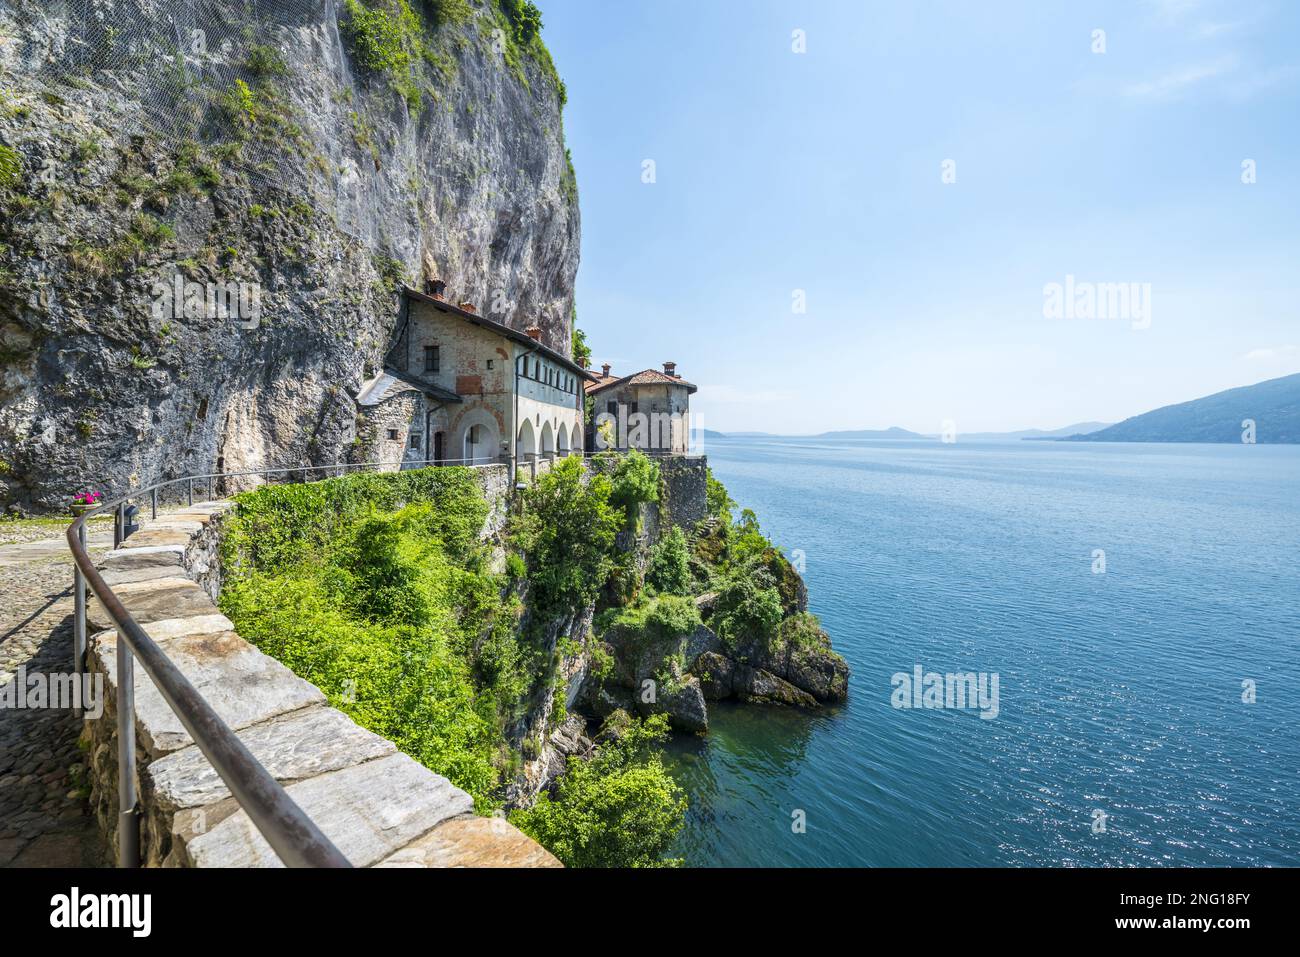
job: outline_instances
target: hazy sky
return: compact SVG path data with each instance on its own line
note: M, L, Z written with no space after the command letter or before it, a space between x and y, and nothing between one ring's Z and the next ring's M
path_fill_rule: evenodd
M625 372L671 360L701 389L693 404L709 428L800 433L896 425L932 433L948 418L962 431L1062 426L1082 419L1115 421L1154 407L1300 370L1300 3L1197 0L1082 2L795 2L791 0L544 0L545 35L569 91L565 125L580 183L583 239L577 310L596 357ZM1150 320L1045 318L1044 285L1081 282L1150 284ZM792 52L794 30L804 30L806 53ZM1254 160L1255 184L1242 183L1245 160ZM644 160L654 160L655 183L643 183ZM807 312L795 312L796 290L804 290Z

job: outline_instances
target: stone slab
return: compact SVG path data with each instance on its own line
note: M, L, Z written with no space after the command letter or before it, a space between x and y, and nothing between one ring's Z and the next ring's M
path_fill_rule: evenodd
M175 577L143 581L138 588L113 589L122 604L135 620L142 625L178 618L190 618L214 614L216 609L207 593L191 580L179 577L184 574L180 570ZM111 629L117 625L104 608L97 598L87 603L88 629L96 630Z
M294 710L325 702L325 695L308 682L294 675L288 668L257 650L229 629L221 632L181 636L165 645L166 655L232 730L237 730ZM138 661L134 669L137 741L151 757L172 753L194 742ZM105 694L115 694L117 685L116 632L96 634L90 649L98 668L106 677Z
M180 564L167 564L124 569L110 568L102 569L100 573L104 581L116 592L120 590L117 586L131 583L172 578L184 573Z
M385 868L477 867L529 867L558 868L564 866L550 852L502 818L467 817L449 820L439 825L427 834L389 856L375 866Z
M164 528L149 528L132 534L127 540L133 548L148 546L179 545L188 545L192 537L191 533L183 530Z
M100 570L117 572L122 571L163 566L182 567L186 547L182 545L170 545L168 546L144 546L140 548L123 548L107 553Z
M192 580L182 575L179 569L163 567L153 570L156 574L149 578L129 581L113 586L114 593L125 602L125 596L137 593L190 587L196 585Z
M211 513L206 512L188 511L168 515L166 519L167 524L178 523L194 523L201 526L209 524L215 516ZM152 521L149 527L153 527ZM163 518L157 521L162 522Z
M281 783L303 780L395 753L397 748L390 742L362 728L341 712L329 707L311 707L278 716L239 731L238 736L253 755ZM146 771L153 796L161 808L175 810L217 803L230 797L231 793L207 759L194 745L158 759Z
M405 755L400 753L349 768L329 773L289 786L288 794L355 867L372 866L447 820L473 811L471 797ZM278 867L284 865L242 810L189 842L185 850L189 864L198 867Z

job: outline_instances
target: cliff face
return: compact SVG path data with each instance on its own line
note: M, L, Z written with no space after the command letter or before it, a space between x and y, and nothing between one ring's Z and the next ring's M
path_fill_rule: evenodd
M538 39L507 0L287 0L271 3L125 1L110 5L0 0L0 162L0 270L0 507L56 508L87 487L115 493L188 473L361 460L370 453L357 439L354 394L381 361L396 319L396 285L441 277L450 297L517 328L540 323L547 344L567 354L579 234L576 188L562 140L562 89Z

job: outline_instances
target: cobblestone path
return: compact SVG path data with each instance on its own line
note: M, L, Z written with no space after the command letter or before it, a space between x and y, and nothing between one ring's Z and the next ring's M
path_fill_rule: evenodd
M77 745L81 723L69 709L0 707L0 867L69 867L102 866L106 863L100 836L83 792L83 757ZM72 673L72 562L62 537L0 547L0 687L11 682L22 665L27 673ZM98 558L111 544L111 534L95 533L90 538L92 553Z

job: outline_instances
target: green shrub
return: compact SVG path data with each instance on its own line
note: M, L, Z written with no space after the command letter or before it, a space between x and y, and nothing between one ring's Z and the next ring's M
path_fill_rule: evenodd
M21 177L23 167L21 157L15 149L0 143L0 188L11 188L17 185Z
M684 794L668 774L654 747L668 736L667 718L658 714L641 722L628 722L620 737L603 745L592 759L569 758L567 773L560 778L553 799L544 794L532 808L514 812L509 819L549 849L568 867L671 867L681 862L662 859L683 825L687 804Z
M468 663L454 652L448 635L456 628L449 612L436 626L387 625L355 618L331 599L331 586L306 568L278 576L254 575L225 583L220 604L242 636L327 693L330 702L364 727L394 742L398 748L472 794L482 809L490 806L498 778L493 762L498 738L493 716L478 706Z
M778 642L783 647L810 649L830 647L817 616L808 612L803 612L792 615L781 622L778 631Z
M260 80L266 80L287 75L289 71L278 49L273 46L262 44L255 44L249 50L245 60L244 67L249 74Z
M351 42L356 59L364 67L379 73L390 74L409 69L414 59L421 32L420 18L404 0L344 0L348 16L344 24L344 31Z
M588 366L592 355L591 350L587 343L585 333L576 326L576 307L574 308L571 336L572 359L575 363L584 368Z
M668 533L651 549L646 576L647 583L659 592L680 595L688 594L692 585L689 567L689 550L686 537L679 527L673 526Z
M615 633L619 642L635 645L684 637L694 631L702 623L694 599L686 596L662 595L628 607L608 609L598 617L596 627L601 634Z
M238 496L221 546L225 579L220 604L242 635L326 692L335 706L474 796L481 811L493 806L502 768L511 761L503 730L518 716L539 668L537 650L521 646L515 637L521 611L517 598L503 598L504 582L487 571L487 556L477 537L489 511L472 470L445 468L354 476L314 483L267 486Z
M700 615L695 601L691 597L671 595L661 595L651 603L646 618L647 624L662 635L675 637L688 635L700 625Z
M730 525L732 521L732 509L736 504L730 497L724 485L714 477L710 469L707 473L706 480L706 499L708 514L722 520L725 524Z
M660 484L660 470L658 464L639 451L633 450L623 454L612 452L601 453L600 457L613 464L610 479L610 504L623 511L626 524L630 527L638 521L640 504L658 501Z
M780 596L769 574L764 570L739 570L727 578L719 592L714 608L713 627L728 648L734 651L752 642L768 648L776 635L783 613Z
M540 9L530 0L500 0L500 7L514 29L514 37L520 44L525 45L530 43L542 33L542 15Z
M605 475L593 474L586 481L582 461L576 457L564 458L525 490L521 510L512 527L512 538L526 558L532 590L532 604L538 619L544 621L556 614L582 608L594 601L611 570L613 547L621 516L610 504L611 482Z

